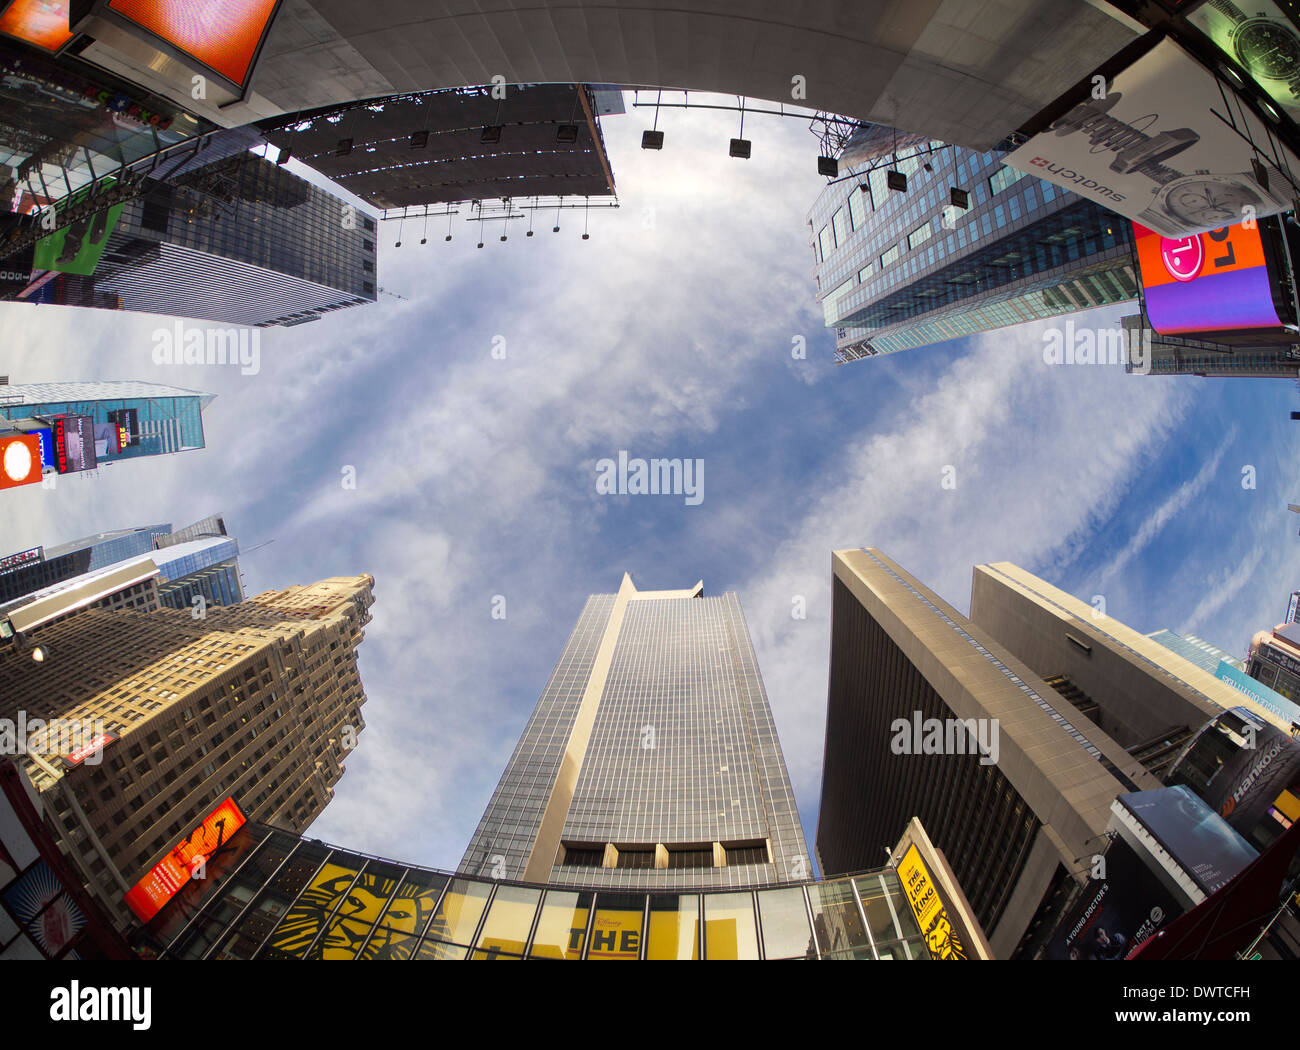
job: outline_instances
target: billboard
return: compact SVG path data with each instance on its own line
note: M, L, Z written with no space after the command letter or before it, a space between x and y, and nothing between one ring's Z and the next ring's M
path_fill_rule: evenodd
M103 733L95 736L86 744L69 754L60 756L65 768L71 769L83 763L86 759L99 752L108 744L118 739L117 735L110 733Z
M0 574L12 570L26 564L43 561L43 547L38 547L19 552L0 558Z
M34 269L88 276L94 273L106 247L109 236L114 229L124 208L124 204L116 204L87 214L71 224L37 241L33 254ZM75 191L57 209L59 214L87 199L95 185L91 185ZM112 177L105 177L98 182L99 193L111 187L115 181Z
M208 855L217 851L245 822L244 814L229 796L215 809L126 894L125 902L142 922L147 922L189 881L196 866L206 861Z
M1300 722L1300 706L1233 666L1225 660L1221 660L1215 673L1216 677L1238 691L1249 697L1262 707L1292 722Z
M1120 795L1114 804L1125 810L1152 836L1173 862L1208 896L1221 888L1258 856L1258 851L1186 785L1180 785Z
M175 49L242 89L246 82L279 0L108 0L106 8L152 34Z
M917 845L912 843L897 866L898 874L917 922L931 954L941 960L968 960L966 949L956 932L938 890L922 860Z
M1237 224L1180 238L1167 238L1135 222L1134 234L1147 311L1153 330L1163 335L1279 328L1284 324L1274 297L1275 282L1267 264L1261 224Z
M1131 847L1121 839L1115 837L1104 856L1104 878L1090 880L1075 905L1062 921L1047 946L1046 959L1119 961L1162 926L1181 914L1183 909Z
M1188 15L1188 22L1199 29L1223 52L1247 72L1255 81L1292 119L1300 120L1300 37L1294 25L1275 3L1265 0L1220 0L1204 4Z
M120 446L125 447L139 444L140 436L138 413L138 408L122 408L108 411L108 419L119 426L125 432Z
M0 490L40 482L42 477L41 443L38 436L26 434L0 435Z
M57 51L74 36L69 27L69 0L15 0L0 16L0 32L52 53Z
M94 426L92 417L76 415L54 416L50 421L52 428L56 470L61 474L78 472L93 469L97 466L94 438Z
M1269 144L1269 129L1243 107L1233 107L1236 130L1217 115L1226 105L1217 79L1171 40L1164 40L1114 78L1104 97L1085 100L1007 157L1008 165L1051 182L1122 215L1170 240L1239 223L1252 214L1256 219L1288 210L1294 193L1282 171L1265 161L1270 190L1256 182L1251 163L1258 156L1251 143ZM1292 166L1300 166L1300 158L1284 157Z

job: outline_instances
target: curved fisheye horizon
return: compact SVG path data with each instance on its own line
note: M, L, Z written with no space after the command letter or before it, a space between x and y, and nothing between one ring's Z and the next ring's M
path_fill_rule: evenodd
M1300 951L1300 549L1296 545L1300 289L1300 21L1283 5L1151 2L689 3L427 5L300 0L234 5L117 0L45 5L12 0L0 22L0 818L0 957L43 959L770 959L959 960L1294 959ZM71 996L50 1017L84 1020Z

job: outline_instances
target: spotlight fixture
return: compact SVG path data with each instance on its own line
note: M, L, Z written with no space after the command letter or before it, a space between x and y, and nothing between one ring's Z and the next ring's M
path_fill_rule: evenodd
M476 247L480 249L484 247L484 243L482 242L478 242Z
M427 238L422 238L420 242L421 246L427 243Z
M290 148L285 147L280 149L276 162L277 165L283 165L291 158L292 152Z
M503 129L501 125L491 125L482 128L480 140L482 144L498 144L501 140L501 135Z
M751 141L740 138L732 138L730 142L729 155L734 158L747 159L751 158Z
M556 233L560 232L560 227L557 225L553 227L553 233Z
M646 149L660 150L663 148L664 136L664 132L656 130L644 130L642 135L641 148Z
M527 237L531 237L533 236L533 232L530 228L530 230L526 231L526 235Z
M449 234L445 236L445 242L446 240L448 242L452 240L452 236L453 235Z
M353 138L340 139L336 148L335 155L340 157L349 155L353 150Z
M950 187L950 204L961 209L969 209L969 194L966 190L955 187Z
M907 177L903 172L892 170L886 171L886 181L889 189L903 192L907 192Z
M500 241L503 242L507 241L507 235L501 235L500 237Z
M1256 181L1263 189L1267 190L1269 186L1268 174L1266 169L1257 157L1251 159L1252 170Z
M579 129L576 124L562 124L557 126L556 137L557 144L576 144L578 137Z
M581 235L583 240L588 240L590 239L589 234L585 233Z
M426 147L428 142L429 133L426 129L412 134L410 138L410 149L422 149Z
M395 248L400 248L402 244L403 243L399 240L395 242Z
M836 159L832 157L822 156L817 157L817 170L819 175L831 177L836 177L838 174L838 163Z
M30 653L31 659L35 662L40 663L45 661L47 655L47 651L42 645L37 645L32 648Z
M923 169L928 173L932 173L933 169L932 165L928 162L923 164Z

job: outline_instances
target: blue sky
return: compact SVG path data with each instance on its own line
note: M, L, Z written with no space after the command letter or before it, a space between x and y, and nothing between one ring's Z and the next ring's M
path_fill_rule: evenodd
M1027 325L837 368L815 296L806 215L823 182L815 173L816 143L803 121L749 116L752 160L728 158L731 114L665 112L663 152L638 149L652 114L642 109L603 120L622 208L593 213L586 243L578 212L538 221L533 239L514 229L505 245L458 219L449 245L442 220L421 248L418 231L380 230L380 283L404 297L333 314L310 326L262 332L261 372L247 377L231 366L155 366L152 333L171 318L0 303L0 370L18 381L145 379L213 392L205 450L109 467L94 476L7 493L0 507L0 554L154 520L182 524L220 510L245 549L275 540L241 559L250 592L367 571L376 577L376 603L360 656L367 728L315 836L372 853L434 866L455 866L588 594L615 590L625 569L642 588L676 588L704 579L706 593L740 593L811 846L816 829L829 639L830 551L844 546L878 546L962 611L968 611L972 565L1010 559L1085 600L1104 594L1108 613L1145 632L1165 627L1198 634L1240 656L1255 631L1279 621L1300 575L1299 519L1285 505L1299 496L1294 382L1124 375L1121 367L1044 365L1042 324ZM688 507L681 496L605 496L595 492L596 462L625 448L631 456L704 459L704 502ZM1122 307L1077 317L1078 325L1117 325ZM807 360L791 358L793 337L806 338ZM493 596L506 597L506 619L492 619ZM806 600L807 619L791 618L795 596ZM356 489L342 487L345 466L356 468ZM1242 488L1244 466L1254 467L1256 488ZM941 486L945 466L955 468L956 488Z

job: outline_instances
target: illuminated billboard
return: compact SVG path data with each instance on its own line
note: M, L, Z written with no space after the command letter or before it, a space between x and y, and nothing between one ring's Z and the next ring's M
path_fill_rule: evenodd
M103 747L119 738L113 733L103 733L95 736L86 744L69 754L61 756L62 761L67 769L75 768L97 753L102 753Z
M1279 328L1284 323L1273 295L1276 284L1267 263L1264 238L1266 220L1249 228L1241 223L1180 238L1167 238L1135 222L1134 233L1148 316L1154 330L1163 335Z
M1300 119L1300 35L1295 26L1277 4L1268 0L1219 0L1204 4L1188 15L1188 21L1202 31L1222 51L1246 71L1264 91L1294 119Z
M15 0L0 16L0 32L50 52L56 52L74 36L69 27L69 0Z
M0 489L16 487L39 482L42 477L41 443L39 437L34 435L23 434L0 436Z
M26 564L43 561L43 547L38 547L19 552L0 558L0 573L6 572Z
M192 878L195 868L220 848L245 822L245 817L233 799L229 797L215 809L126 894L125 902L142 922L147 922Z
M116 204L85 215L69 225L37 241L33 253L33 266L37 269L86 276L94 273L124 208L124 204ZM115 181L111 176L104 176L97 184L78 189L56 207L59 215L88 199L92 191L102 194L114 185Z
M76 415L57 416L51 420L56 468L59 474L79 472L94 469L97 465L93 417Z
M1172 239L1218 229L1253 216L1257 218L1290 210L1290 183L1281 171L1251 146L1276 141L1264 123L1240 106L1232 108L1235 129L1219 116L1226 104L1216 77L1168 38L1114 77L1103 98L1087 98L1007 157L1008 165L1062 187ZM1253 161L1261 161L1269 189L1255 179ZM1295 168L1300 159L1283 149L1281 158Z
M247 81L279 0L108 0L106 9L145 30L182 54L242 89Z

